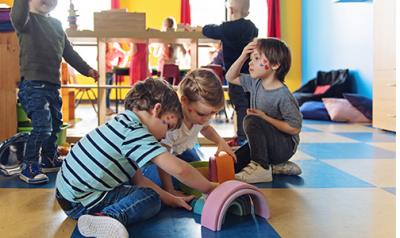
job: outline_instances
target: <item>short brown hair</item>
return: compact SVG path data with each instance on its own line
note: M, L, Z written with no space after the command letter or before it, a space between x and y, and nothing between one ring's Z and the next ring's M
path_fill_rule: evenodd
M269 61L271 65L279 65L279 67L276 71L276 77L283 83L286 75L290 69L291 63L291 54L289 49L287 45L282 41L276 38L260 38L256 40L257 44L257 48Z
M202 69L196 69L188 72L184 78L180 83L178 87L178 92L181 96L185 96L190 102L194 102L201 101L213 107L222 107L224 104L224 94L221 82L218 77L213 71L209 69Z
M158 115L159 117L166 113L172 113L176 115L178 119L178 126L183 118L183 113L179 99L174 89L164 80L148 78L147 80L137 82L131 89L128 93L125 99L125 110L134 110L147 111L152 109L157 103L161 103L161 110Z
M164 19L164 22L167 22L167 29L174 29L175 27L175 21L173 17L168 17Z

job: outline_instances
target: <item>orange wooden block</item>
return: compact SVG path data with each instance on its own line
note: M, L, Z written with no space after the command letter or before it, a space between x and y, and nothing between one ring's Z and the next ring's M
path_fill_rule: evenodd
M214 157L210 158L209 167L209 180L213 182L223 183L224 182L229 180L233 180L235 175L234 170L234 160L230 155L226 154L223 154L216 157Z

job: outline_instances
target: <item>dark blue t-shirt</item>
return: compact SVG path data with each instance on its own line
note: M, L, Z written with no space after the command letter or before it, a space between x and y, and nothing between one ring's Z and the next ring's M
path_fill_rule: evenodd
M233 21L229 21L225 22L220 25L208 25L204 26L203 31L203 35L210 38L220 40L222 41L222 45L223 55L225 66L226 71L228 71L232 64L238 59L244 48L244 47L256 37L258 36L258 30L254 23L249 20L243 18ZM248 73L248 62L246 62L240 71L243 73Z

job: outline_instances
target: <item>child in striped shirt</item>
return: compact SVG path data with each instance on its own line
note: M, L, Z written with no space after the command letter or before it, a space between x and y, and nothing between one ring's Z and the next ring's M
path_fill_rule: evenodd
M162 204L174 207L182 207L189 210L192 208L186 203L194 197L177 197L165 191L141 174L141 169L149 163L153 163L182 182L205 193L210 193L215 186L207 180L196 170L188 164L169 153L159 142L165 136L167 131L180 126L183 115L178 97L173 88L161 80L153 79L147 79L134 85L125 99L125 111L110 121L100 126L81 139L72 149L65 160L57 176L56 187L56 197L60 205L67 215L74 219L78 219L78 227L82 235L94 237L128 237L128 233L125 227L130 224L150 218L159 212Z

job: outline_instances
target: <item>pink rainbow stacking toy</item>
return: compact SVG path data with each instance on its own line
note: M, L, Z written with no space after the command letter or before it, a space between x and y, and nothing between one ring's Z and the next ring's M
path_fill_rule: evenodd
M205 202L201 218L201 225L213 231L217 231L221 230L222 223L225 215L232 202L239 197L243 195L249 194L253 200L254 206L255 214L264 218L268 219L270 215L268 206L266 201L263 195L258 188L252 185L237 181L230 180L220 185L212 192L209 195Z

